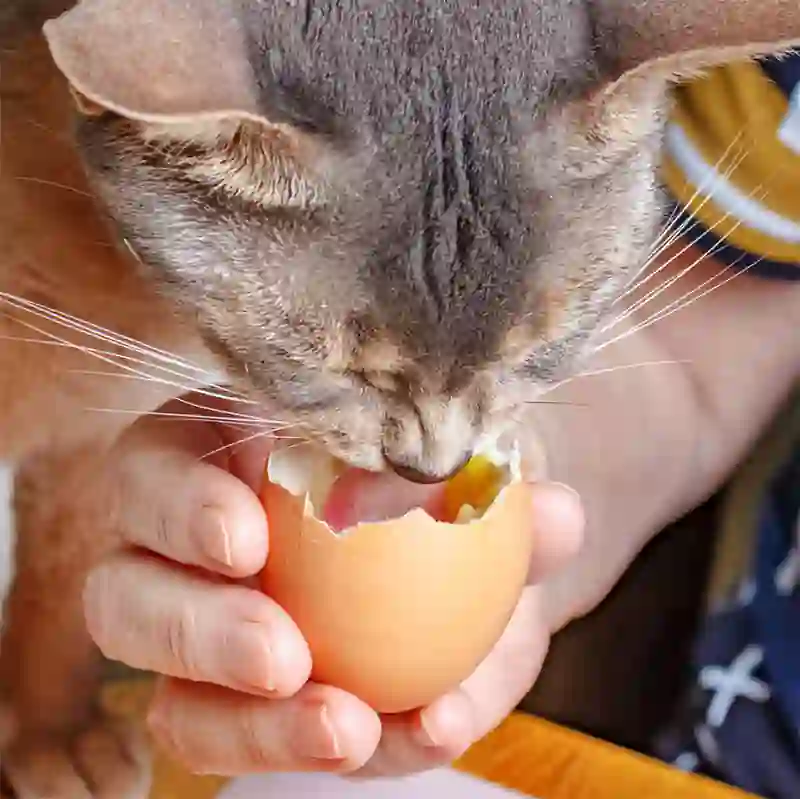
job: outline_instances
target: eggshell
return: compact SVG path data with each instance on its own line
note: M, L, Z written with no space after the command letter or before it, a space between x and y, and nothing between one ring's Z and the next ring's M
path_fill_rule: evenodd
M313 680L347 690L381 713L398 713L423 706L450 690L472 673L502 635L524 587L533 542L530 530L530 498L526 486L518 481L505 487L482 518L463 524L438 523L419 508L396 520L360 524L338 535L313 515L311 504L267 479L262 496L269 520L270 552L262 578L262 589L287 611L307 639L313 657Z

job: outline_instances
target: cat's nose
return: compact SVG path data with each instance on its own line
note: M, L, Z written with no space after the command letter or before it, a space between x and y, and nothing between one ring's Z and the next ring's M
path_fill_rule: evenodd
M399 476L411 482L419 484L430 484L447 481L457 473L465 466L472 456L472 452L467 452L457 464L456 466L446 473L434 473L401 463L394 462L391 458L384 456L391 469Z

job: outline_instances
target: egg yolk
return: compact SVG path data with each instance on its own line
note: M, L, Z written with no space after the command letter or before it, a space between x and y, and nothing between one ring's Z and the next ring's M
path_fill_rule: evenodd
M442 521L453 522L459 517L462 507L466 505L475 509L479 516L490 506L502 487L506 479L505 470L495 464L485 456L477 455L472 457L462 470L449 480L444 490L442 505Z

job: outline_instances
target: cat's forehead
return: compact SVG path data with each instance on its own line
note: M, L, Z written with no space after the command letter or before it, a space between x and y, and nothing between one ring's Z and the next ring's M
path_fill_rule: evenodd
M436 86L458 93L460 102L487 107L505 101L515 104L521 113L532 113L554 83L567 81L591 59L591 27L584 0L506 0L502 3L468 0L351 0L304 3L286 1L246 3L249 56L268 113L305 113L313 123L318 115L366 116L384 123L408 124L422 106L439 104Z
M381 342L366 360L398 364L428 354L439 364L481 362L496 357L527 301L524 288L536 255L535 206L515 149L542 105L550 99L554 87L583 86L591 64L591 33L583 0L520 0L491 4L476 0L351 0L343 2L253 4L249 12L250 59L259 83L265 114L322 130L338 128L366 136L375 156L365 174L344 178L359 197L337 216L336 244L343 249L342 276L359 266L358 288L371 312L382 321L369 340ZM349 312L347 295L335 299L339 320Z

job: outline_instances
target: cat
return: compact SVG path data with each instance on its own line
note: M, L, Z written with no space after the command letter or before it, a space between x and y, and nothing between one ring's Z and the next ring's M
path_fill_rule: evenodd
M131 737L92 714L98 662L81 620L80 591L87 568L115 546L113 527L95 503L104 452L132 420L193 387L215 396L239 397L357 467L395 470L417 482L446 479L480 444L515 420L528 400L575 371L620 291L646 260L663 220L657 173L671 82L723 61L781 51L800 41L800 15L793 0L734 0L706 5L655 0L351 0L337 3L290 0L80 0L8 0L0 16L3 119L0 189L0 458L15 467L16 578L7 603L0 675L17 730L7 748L10 778L23 798L32 785L49 797L73 796L75 784L99 798L113 779L120 799L146 796L145 762Z

